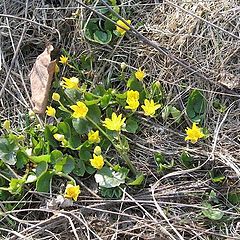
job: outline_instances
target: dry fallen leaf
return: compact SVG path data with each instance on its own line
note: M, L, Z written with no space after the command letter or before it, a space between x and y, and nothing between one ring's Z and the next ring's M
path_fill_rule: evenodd
M38 56L29 76L30 76L32 98L31 98L34 105L33 111L36 113L42 114L42 116L45 112L47 104L49 93L54 72L56 63L56 60L52 61L51 62L51 57L50 55L53 50L53 45L48 45L50 46L47 46L43 53Z

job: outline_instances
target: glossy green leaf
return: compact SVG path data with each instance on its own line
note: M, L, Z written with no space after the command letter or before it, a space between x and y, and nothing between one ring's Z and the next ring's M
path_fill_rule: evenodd
M10 141L6 138L0 138L0 159L4 162L10 165L14 165L15 164L17 160L16 155L19 148L16 143L17 142L11 141Z
M194 90L193 90L188 98L187 106L186 108L186 112L188 116L192 122L199 122L203 120L204 119L207 103L201 91L200 91L196 89Z
M16 159L17 159L16 164L17 169L21 169L28 163L29 159L29 158L25 151L24 150L20 150L17 152Z
M95 179L97 183L98 183L100 187L109 188L111 188L119 186L124 183L125 183L126 175L125 173L117 172L113 171L109 168L105 166L100 171L99 169L95 175Z
M126 122L126 130L131 133L136 133L138 129L138 123L136 119L132 117L130 118L128 118Z
M103 44L108 44L112 39L112 35L111 31L107 30L106 31L106 32L98 30L94 32L93 37L95 41L95 42L105 45Z
M77 175L78 176L82 176L80 177L84 176L84 175L86 171L86 169L84 161L80 159L75 159L75 170L74 168L73 173Z
M90 105L92 106L88 106L88 111L87 116L93 121L97 124L98 123L100 123L101 117L101 112L100 108L96 105Z
M143 174L141 173L139 174L138 174L134 180L128 183L128 185L133 186L138 186L142 184L144 180L145 179Z
M47 171L48 167L48 166L47 162L42 162L38 163L36 170L36 176L38 177L42 174Z
M50 188L50 186L54 173L50 171L46 171L48 172L45 172L38 177L36 185L36 188L38 192L49 192Z
M204 216L212 220L221 220L224 214L221 210L217 209L212 207L211 204L207 203L206 202L203 206L207 208L208 209L203 210L202 212Z
M50 155L50 159L52 164L55 164L57 161L58 160L62 158L63 157L63 153L61 151L57 150L53 150Z
M69 174L74 170L75 166L75 161L73 157L71 156L67 156L66 159L66 161L63 167L63 169L62 169L65 174Z
M89 123L86 119L75 118L73 119L72 120L73 127L77 133L81 135L84 134L88 133L91 129L92 128Z
M35 163L46 162L48 163L51 162L51 157L50 159L51 155L50 154L48 155L35 156L31 156L29 157L31 161Z

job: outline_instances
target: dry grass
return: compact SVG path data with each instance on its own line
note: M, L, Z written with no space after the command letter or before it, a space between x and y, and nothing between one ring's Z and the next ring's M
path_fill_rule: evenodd
M121 200L111 200L101 199L95 192L96 187L87 181L82 180L83 192L78 202L71 209L55 210L47 208L46 200L51 196L42 196L35 192L28 192L18 203L16 209L8 212L5 207L10 201L2 202L0 206L5 214L1 219L0 231L5 239L152 239L189 239L193 240L214 239L240 239L239 226L239 210L227 200L228 193L239 189L240 165L240 105L239 101L240 73L239 54L240 10L238 1L231 0L201 1L167 1L163 4L158 1L122 1L123 13L133 19L133 24L142 23L136 30L161 47L169 49L171 53L187 62L206 78L205 80L160 53L149 44L143 44L140 40L129 35L114 46L103 47L86 42L83 36L83 21L91 12L81 7L78 1L54 1L57 5L43 4L50 1L27 0L27 5L17 0L4 0L0 5L0 113L1 120L11 119L17 127L24 128L24 117L31 105L28 91L29 87L28 75L36 57L44 48L47 41L52 42L55 47L63 47L73 54L79 55L83 52L93 52L96 57L95 75L100 83L104 79L111 80L113 72L118 71L120 62L126 62L131 69L143 66L147 69L149 82L159 80L165 89L167 98L166 104L173 104L185 110L183 105L190 90L196 88L203 90L209 104L206 119L206 126L210 131L212 137L198 145L188 145L183 141L185 125L179 125L159 120L150 121L142 117L143 130L139 136L131 136L131 159L135 162L137 167L146 173L147 177L144 189L124 189L124 194ZM219 200L218 206L225 212L224 218L220 221L207 220L202 214L202 201L207 199L211 190L215 191ZM169 160L174 159L175 165L171 172L162 175L157 173L152 153L161 151ZM193 155L194 168L186 169L180 164L179 156L184 149ZM212 183L209 173L213 169L221 172L226 178L222 184ZM228 109L222 114L211 106L217 97ZM71 14L79 7L82 14L78 22L72 19ZM181 88L184 83L189 88ZM23 18L30 19L25 22Z

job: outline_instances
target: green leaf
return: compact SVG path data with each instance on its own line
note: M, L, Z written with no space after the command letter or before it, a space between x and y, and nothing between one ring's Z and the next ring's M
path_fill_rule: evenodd
M66 162L63 167L63 169L62 169L65 174L69 174L74 170L75 166L75 161L73 157L71 156L67 156L66 161Z
M222 218L224 214L221 210L217 209L215 209L211 206L212 205L208 203L204 203L206 204L202 205L208 209L203 210L202 212L204 216L212 220L218 220L222 219Z
M17 169L21 169L28 163L29 159L29 158L25 151L24 150L20 150L17 152L16 159L17 159L16 164Z
M100 123L101 117L101 112L100 108L96 105L92 105L88 107L88 111L87 116L97 124Z
M174 162L173 158L171 161L168 161L162 153L155 153L154 158L156 163L158 167L157 171L159 172L170 169L174 166Z
M63 158L63 153L61 151L57 150L53 150L50 155L50 160L52 164L55 164L58 160Z
M42 162L38 163L36 170L36 176L38 177L42 174L47 171L48 167L48 166L47 162Z
M162 110L162 119L165 121L167 121L168 117L169 117L170 113L171 106L165 106Z
M135 180L132 181L128 183L128 185L133 186L137 186L141 185L144 180L145 179L143 174L141 173L137 175L135 179Z
M63 158L62 158L58 160L57 161L54 166L55 171L58 172L62 172L63 170L63 166L65 165L66 161L66 157L65 157Z
M227 197L228 197L229 202L234 205L239 205L240 203L240 192L238 191L233 191L235 192L230 192Z
M9 192L11 192L11 194L20 194L22 191L23 186L25 182L25 179L18 179L12 178L9 184Z
M0 138L0 159L4 162L10 165L14 165L16 162L17 161L16 156L17 152L19 148L16 143L15 141L9 141L8 139L4 138Z
M190 168L193 166L193 159L189 153L185 151L183 151L180 157L180 159L182 163L185 167Z
M142 82L141 82L138 80L133 76L131 77L130 77L127 83L127 87L131 89L132 90L140 92L144 89L143 88Z
M176 108L177 107L172 106L170 109L170 112L175 122L180 123L181 119L181 111Z
M97 42L104 45L104 44L108 44L112 39L112 35L111 31L107 30L106 31L106 32L98 30L96 31L95 31L93 35L95 42Z
M128 118L126 122L126 130L131 133L136 133L136 132L138 128L138 123L136 119L132 117L130 118Z
M50 188L50 186L54 173L50 171L46 171L48 172L45 172L38 177L36 185L36 188L38 192L49 192Z
M125 173L112 171L111 169L105 166L100 171L99 169L95 175L95 179L97 183L98 183L100 187L109 188L111 188L119 186L124 183L125 183L126 175Z
M84 161L80 159L75 159L76 163L75 164L75 169L73 171L74 175L75 173L76 175L81 177L84 176L84 175L86 171L86 169Z
M105 94L101 99L101 102L100 103L102 108L106 108L109 104L112 98L113 97L109 94Z
M100 187L100 193L102 197L107 198L113 199L117 199L121 198L123 194L122 190L118 187L112 188L108 188Z
M50 156L51 156L49 153L48 155L34 156L29 156L30 160L34 163L47 162L47 163L51 162Z
M54 139L53 134L57 132L57 127L52 128L54 127L52 125L51 127L48 125L46 125L44 130L44 134L45 140L49 142L49 145L53 147L54 148L58 147L58 142Z
M64 90L64 92L71 101L75 103L81 99L82 95L80 91L76 89L68 89L68 88ZM65 110L63 109L62 109L63 111Z
M75 118L73 119L72 120L73 127L77 133L81 135L84 134L88 133L91 129L92 128L89 123L86 119L82 119L78 118L78 119Z
M68 123L64 122L60 122L57 127L58 128L58 132L59 134L63 134L66 138L70 138L71 136L71 129Z
M91 175L96 171L96 169L89 165L84 166L86 167L86 172Z
M187 106L186 108L186 112L188 116L192 122L199 122L203 120L204 119L207 103L201 91L200 91L196 89L194 90L193 90L188 98Z

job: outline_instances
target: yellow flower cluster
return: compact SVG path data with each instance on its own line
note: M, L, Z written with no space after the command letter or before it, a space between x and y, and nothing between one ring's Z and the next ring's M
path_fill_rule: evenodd
M114 131L120 131L126 119L127 118L123 118L122 120L122 115L121 113L118 117L116 114L117 113L112 113L112 115L111 119L107 118L105 120L103 123L104 126L108 129Z
M187 128L186 131L187 136L185 137L185 141L190 140L193 144L197 142L198 140L199 139L204 137L205 136L202 132L202 129L197 126L195 122L194 122L192 126L192 128Z
M129 105L124 108L129 109L130 109L134 111L136 111L137 107L138 109L139 103L139 92L137 91L129 90L131 91L127 91L127 99L126 101L128 104Z

